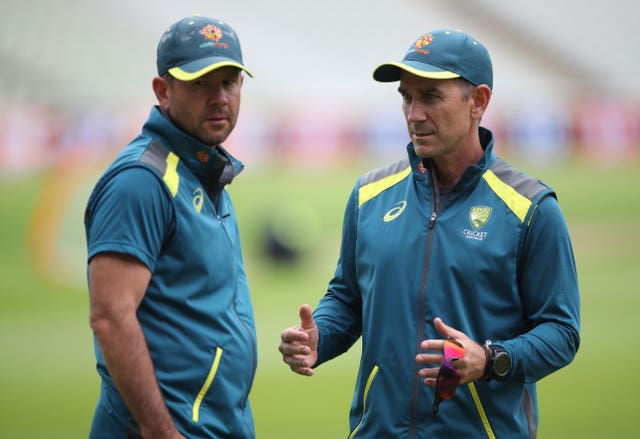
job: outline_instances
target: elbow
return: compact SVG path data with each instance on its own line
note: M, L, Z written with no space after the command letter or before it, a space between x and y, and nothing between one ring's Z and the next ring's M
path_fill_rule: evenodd
M572 328L572 330L570 331L568 343L569 343L570 351L572 353L571 357L568 361L572 361L575 357L579 349L581 342L581 340L578 328Z
M89 321L92 331L98 340L106 339L111 334L127 327L127 313L119 312L109 309L104 309L96 307L91 309ZM136 319L135 312L132 318Z
M110 320L106 314L97 310L92 309L90 313L89 323L93 333L99 340L102 335L109 331L111 324Z

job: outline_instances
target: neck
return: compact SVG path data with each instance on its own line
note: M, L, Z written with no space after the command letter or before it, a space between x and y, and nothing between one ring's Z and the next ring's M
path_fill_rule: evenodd
M479 142L472 147L455 156L437 157L433 159L434 166L437 173L438 181L440 188L447 190L455 186L463 175L468 167L474 165L480 161L484 152Z

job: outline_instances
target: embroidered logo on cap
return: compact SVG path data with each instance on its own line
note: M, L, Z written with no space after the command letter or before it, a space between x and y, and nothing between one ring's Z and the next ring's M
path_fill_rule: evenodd
M201 49L208 46L214 46L224 48L224 49L229 48L229 44L220 41L224 35L222 29L212 24L208 24L200 30L200 33L207 41L199 45Z
M201 29L200 34L207 39L213 41L219 41L222 37L223 36L222 31L220 28L212 24L210 24Z
M422 48L426 46L427 46L433 42L433 38L432 34L428 34L421 36L415 43L415 49L416 51L424 54L428 54L431 53L427 50Z

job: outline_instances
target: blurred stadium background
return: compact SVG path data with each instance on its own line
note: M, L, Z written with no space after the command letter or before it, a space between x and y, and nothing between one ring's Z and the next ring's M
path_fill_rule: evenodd
M247 165L244 173L231 187L241 224L259 334L260 363L252 398L259 438L346 437L347 415L358 359L358 348L320 369L312 380L292 375L282 363L276 349L281 329L294 323L300 303L316 304L336 263L343 206L356 177L373 166L402 157L407 139L395 85L374 83L370 74L379 63L400 59L412 40L425 31L445 27L463 29L487 45L494 63L495 91L484 125L497 132L497 151L518 167L545 180L557 190L573 236L583 296L583 346L574 364L541 382L541 438L636 437L640 422L635 414L640 387L633 378L633 367L640 358L640 341L634 312L640 304L637 271L640 266L637 228L640 211L640 59L636 54L640 36L635 28L640 6L631 0L617 0L589 5L576 0L527 2L503 0L420 1L416 0L234 1L38 0L0 1L0 197L0 438L85 438L98 390L87 311L83 210L89 191L103 167L138 131L155 101L151 88L157 40L166 27L183 16L199 13L224 19L239 32L246 64L256 76L245 81L239 126L225 145Z

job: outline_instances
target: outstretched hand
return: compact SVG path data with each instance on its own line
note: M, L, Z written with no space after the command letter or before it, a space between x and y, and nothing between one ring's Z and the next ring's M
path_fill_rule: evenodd
M299 315L300 319L300 324L285 329L281 334L281 342L279 346L279 350L283 356L283 361L288 364L292 371L302 375L311 376L314 372L313 367L317 361L318 355L317 349L319 337L317 327L313 318L311 308L305 304L300 307Z
M486 356L484 350L481 345L472 340L464 333L446 325L440 318L434 318L434 324L436 329L443 337L443 339L429 339L421 342L420 347L423 351L437 351L434 353L421 353L416 356L416 362L420 365L441 365L443 358L443 352L444 338L450 337L461 343L465 350L465 356L455 362L455 367L461 378L461 384L482 378L486 361ZM424 378L424 383L431 386L435 386L437 376L440 367L427 367L420 369L418 375Z

